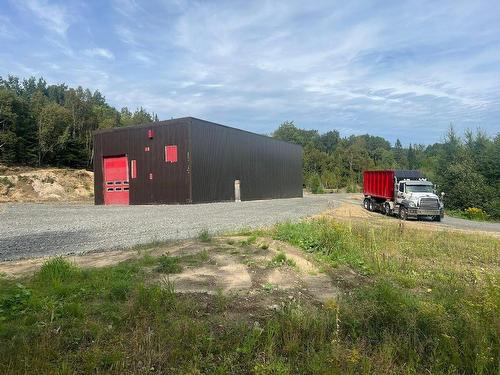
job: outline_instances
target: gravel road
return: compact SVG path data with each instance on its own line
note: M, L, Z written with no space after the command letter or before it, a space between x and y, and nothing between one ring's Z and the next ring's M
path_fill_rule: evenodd
M28 204L16 203L0 204L0 261L52 255L56 255L125 247L158 241L192 238L205 229L215 233L250 227L260 227L287 220L295 220L324 211L342 203L361 204L360 195L338 194L327 194L301 198L243 202L239 203L234 202L188 205L131 206L126 207L108 206L96 206L89 204ZM454 218L446 217L442 223L432 223L438 226L462 229L486 231L500 233L500 224L477 222Z
M0 204L0 261L42 256L84 252L94 250L129 247L134 245L160 241L190 238L195 236L205 229L213 233L251 227L260 227L287 220L294 220L323 211L334 206L331 195L301 197L300 198L257 201L216 203L189 205L169 205L135 206L120 207L116 206L96 206L89 204Z

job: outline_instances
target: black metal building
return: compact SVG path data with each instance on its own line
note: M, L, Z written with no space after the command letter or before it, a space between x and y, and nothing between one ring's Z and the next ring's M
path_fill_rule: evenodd
M302 148L297 145L234 128L190 117L186 117L136 126L102 130L94 132L94 179L96 204L135 204L186 203L302 197Z

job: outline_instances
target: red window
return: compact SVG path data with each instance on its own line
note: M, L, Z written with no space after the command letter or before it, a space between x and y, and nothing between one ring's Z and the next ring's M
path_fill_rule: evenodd
M148 138L150 138L150 139L154 138L154 130L150 129L148 131Z
M170 146L165 146L165 161L168 163L176 163L178 160L178 156L177 145L168 145Z
M149 152L150 151L150 147L148 146L146 146L144 150L145 152Z
M137 177L137 173L136 160L131 160L131 178L134 179Z

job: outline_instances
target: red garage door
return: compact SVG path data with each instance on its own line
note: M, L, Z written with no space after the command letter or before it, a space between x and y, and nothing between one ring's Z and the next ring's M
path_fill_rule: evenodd
M127 156L121 156L119 157L106 157L103 164L104 168L104 201L105 205L129 205L129 185L128 160Z

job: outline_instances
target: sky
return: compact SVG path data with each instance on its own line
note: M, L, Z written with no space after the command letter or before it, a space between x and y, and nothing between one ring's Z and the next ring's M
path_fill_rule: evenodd
M100 91L112 106L134 109L141 106L158 114L160 119L192 116L268 135L284 121L293 121L298 127L325 132L336 128L343 136L369 133L382 136L393 142L398 138L405 144L414 143L430 144L442 140L451 122L458 131L480 128L492 136L500 131L500 1L293 1L240 1L126 0L104 1L0 0L0 76L11 74L21 77L42 76L50 83L64 83Z

